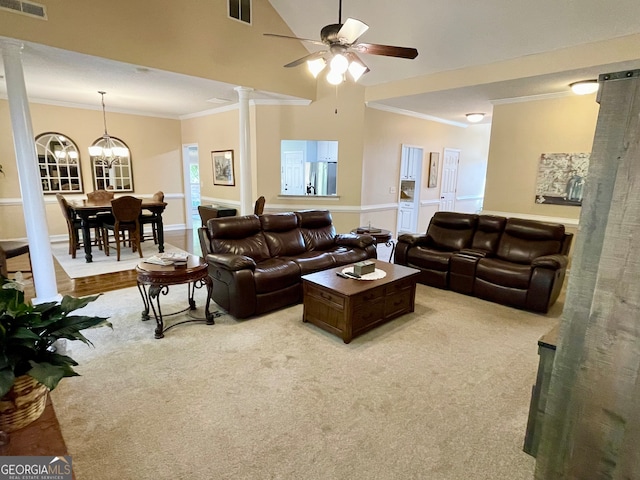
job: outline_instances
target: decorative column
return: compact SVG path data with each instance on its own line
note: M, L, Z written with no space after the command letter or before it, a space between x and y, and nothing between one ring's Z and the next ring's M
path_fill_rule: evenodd
M600 75L598 99L600 107L571 269L543 425L537 455L535 478L541 480L628 479L637 478L640 461L640 300L640 256L636 253L640 247L640 113L640 70Z
M23 209L33 271L33 279L37 298L33 298L33 304L57 300L58 296L53 259L49 237L43 193L37 161L36 149L22 65L21 53L23 46L21 42L3 39L0 43L3 57L9 106L20 187L23 203Z
M250 116L249 103L251 93L254 89L245 87L237 87L234 89L238 92L239 100L239 147L240 169L241 215L245 215L253 213L254 195L252 185L251 160L251 153L250 149L251 141Z

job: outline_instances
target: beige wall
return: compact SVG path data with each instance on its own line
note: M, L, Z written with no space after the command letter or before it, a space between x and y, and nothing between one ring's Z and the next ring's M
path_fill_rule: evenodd
M402 144L422 147L424 152L420 197L421 203L418 226L418 231L425 231L431 217L438 208L441 184L440 177L436 188L427 188L427 182L429 167L429 152L440 152L440 160L438 172L442 173L443 152L445 148L460 149L460 164L458 170L458 190L456 196L456 210L474 212L478 210L482 198L489 143L489 125L478 125L465 128L367 108L365 120L364 153L364 162L362 176L362 202L365 211L362 215L361 223L375 225L395 231L397 220L397 208L401 150Z
M267 0L252 0L253 14L251 26L227 17L227 2L203 0L156 0L149 2L122 0L112 0L107 3L97 0L50 0L46 2L48 21L0 10L0 35L109 59L240 85L312 99L315 92L315 83L304 69L283 69L283 65L309 53L299 42L273 38L266 40L262 33L269 32L287 35L293 34Z
M200 171L201 195L204 204L209 202L232 205L237 208L240 200L239 128L239 110L235 108L221 113L188 119L181 122L182 144L194 144L198 145ZM213 164L211 152L219 150L234 150L234 164L235 186L222 186L213 184Z
M575 224L580 214L580 207L535 204L535 191L538 165L541 153L582 152L591 152L599 107L594 95L574 96L501 105L494 106L484 208L488 211L506 213L514 216L518 215L548 217L557 221L571 220Z
M180 121L175 120L107 112L107 126L110 134L121 139L129 146L132 156L135 196L150 196L158 190L164 190L168 206L164 216L166 225L185 224L182 165ZM83 184L85 193L93 190L93 181L87 148L104 132L102 112L98 111L31 103L30 108L34 136L46 132L59 132L72 139L79 148ZM0 180L0 228L2 238L24 238L26 234L7 100L0 100L0 156L5 174ZM54 195L45 195L48 222L51 235L66 236L67 230ZM85 198L84 194L73 194L67 198Z

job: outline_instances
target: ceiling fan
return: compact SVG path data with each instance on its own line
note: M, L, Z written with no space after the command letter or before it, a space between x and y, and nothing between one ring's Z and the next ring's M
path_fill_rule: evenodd
M340 0L339 5L338 23L324 26L320 33L321 41L276 34L267 33L263 35L308 42L329 47L327 49L312 53L283 66L288 67L295 67L306 62L311 72L316 78L328 63L330 67L326 80L336 86L342 82L347 70L355 82L364 74L370 71L364 62L358 57L357 53L371 54L410 59L416 58L418 54L417 49L412 48L357 42L360 37L368 30L369 26L357 19L349 18L342 24L342 0Z

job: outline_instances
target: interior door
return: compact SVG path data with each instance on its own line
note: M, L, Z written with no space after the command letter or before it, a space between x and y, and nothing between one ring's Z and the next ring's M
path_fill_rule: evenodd
M305 173L304 168L304 153L301 151L283 152L283 162L281 179L282 177L281 193L289 195L305 195L305 188L304 177Z
M457 172L460 155L460 150L445 148L443 161L440 205L439 210L444 211L455 211L455 200L457 184Z

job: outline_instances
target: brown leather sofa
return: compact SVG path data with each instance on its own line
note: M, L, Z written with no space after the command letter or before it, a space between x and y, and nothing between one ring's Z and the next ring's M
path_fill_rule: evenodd
M373 238L369 235L347 234L336 234L330 212L325 210L306 210L296 212L216 218L208 220L206 227L199 228L199 236L203 256L209 264L209 274L213 281L213 300L235 318L247 318L302 301L302 275L371 258L376 258L376 249Z
M416 268L421 271L419 282L432 286L451 290L526 310L545 313L557 299L563 283L568 263L568 256L573 234L565 232L564 225L516 218L448 212L437 212L432 218L425 234L403 234L398 239L394 259L395 263Z

